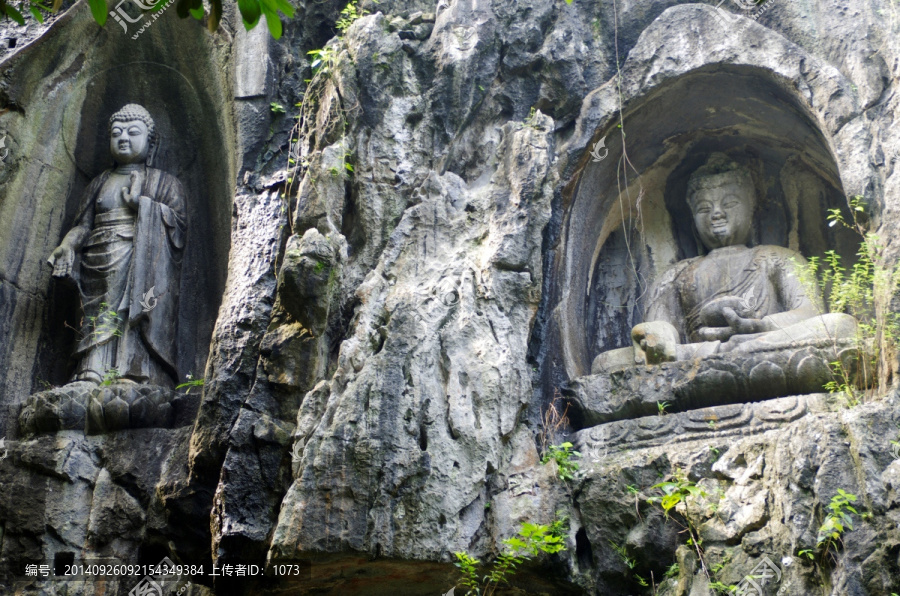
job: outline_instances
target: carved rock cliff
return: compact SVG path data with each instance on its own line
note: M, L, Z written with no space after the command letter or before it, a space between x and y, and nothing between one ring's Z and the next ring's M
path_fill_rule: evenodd
M556 464L541 465L541 418L560 387L587 374L600 346L616 348L639 315L637 278L676 258L662 187L691 152L751 147L761 164L796 164L766 178L794 207L769 227L796 248L825 249L845 241L816 230L835 201L862 194L893 263L900 220L900 127L900 10L888 0L852 7L835 0L772 0L759 15L735 5L531 0L480 2L465 0L360 2L371 13L332 38L342 2L304 2L277 42L261 27L246 33L230 6L217 34L167 12L136 41L110 23L100 30L80 2L0 62L0 129L8 133L9 156L0 167L0 429L8 453L0 467L0 591L49 595L50 583L22 577L25 564L115 557L131 563L229 564L313 561L307 586L243 578L199 578L185 594L251 594L307 589L336 594L444 594L458 581L453 551L491 558L524 522L546 524L567 515L566 550L526 566L513 582L519 594L714 594L681 529L647 500L655 483L679 470L716 498L716 508L697 512L697 526L716 580L737 585L766 556L780 567L779 595L900 593L900 457L890 440L900 441L900 399L894 389L852 410L826 394L674 413L629 421L601 432L577 420L550 438L579 444L581 471L569 482L558 480ZM162 119L170 170L186 178L192 248L181 276L194 282L179 338L181 372L206 379L196 403L156 426L87 434L76 425L43 428L18 423L31 395L68 381L73 298L52 284L45 260L70 224L80 191L102 166L104 113L137 98ZM857 495L860 514L835 554L814 562L797 554L815 547L815 534L838 488ZM126 580L67 584L67 594L128 593ZM647 232L629 268L630 230ZM623 260L605 269L594 260L608 249ZM590 155L602 137L610 153L601 161ZM324 48L321 67L312 70L309 51Z

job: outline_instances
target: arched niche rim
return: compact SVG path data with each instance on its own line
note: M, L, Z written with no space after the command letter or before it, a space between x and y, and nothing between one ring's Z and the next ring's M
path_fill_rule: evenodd
M692 244L691 217L683 198L688 176L714 152L724 152L753 170L759 199L753 243L787 245L810 257L832 247L851 256L855 250L853 236L827 227L826 209L846 206L841 174L833 154L831 140L823 133L816 118L789 83L765 68L719 64L704 66L674 78L629 102L624 119L625 144L614 120L596 132L594 139L605 138L610 153L600 162L585 158L564 214L561 257L554 274L560 297L557 313L565 377L572 378L589 373L591 361L599 352L630 344L630 328L641 320L643 292L656 276L678 260L697 255L698 245Z

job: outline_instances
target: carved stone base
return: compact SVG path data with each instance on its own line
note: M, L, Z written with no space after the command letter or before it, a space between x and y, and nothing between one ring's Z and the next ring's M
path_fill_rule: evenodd
M573 422L583 428L606 422L651 415L658 412L658 403L667 402L668 412L677 412L723 404L736 404L787 396L822 392L825 384L834 378L829 363L840 359L850 368L857 352L856 343L851 340L829 341L811 340L749 352L730 352L687 361L679 361L649 366L634 366L623 370L586 376L574 380L563 391L572 406Z
M84 430L85 434L99 434L134 428L173 428L191 424L199 403L200 395L183 394L164 387L123 382L115 382L106 386L83 381L77 381L61 387L33 394L24 404L19 415L19 424L21 435L26 436L63 430Z
M831 411L837 399L836 394L815 394L787 397L756 403L735 404L704 408L681 413L651 416L607 423L575 433L573 442L584 457L599 457L608 455L609 451L625 445L630 449L649 447L670 443L752 435L774 429L796 420L811 412L822 412Z

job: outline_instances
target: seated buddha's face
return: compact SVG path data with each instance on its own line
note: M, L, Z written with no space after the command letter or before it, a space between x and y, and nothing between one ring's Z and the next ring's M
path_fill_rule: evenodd
M751 231L755 188L733 177L725 177L720 185L698 189L694 195L691 204L695 225L702 242L710 250L727 246L747 244Z

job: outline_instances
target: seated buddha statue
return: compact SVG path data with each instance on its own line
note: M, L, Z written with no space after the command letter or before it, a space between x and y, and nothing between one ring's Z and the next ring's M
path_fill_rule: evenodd
M810 340L853 338L856 332L856 319L847 314L825 313L816 283L804 284L797 273L807 262L797 251L774 245L749 246L757 195L750 172L721 154L713 154L705 165L694 172L688 182L687 197L697 234L708 253L678 262L660 276L650 289L643 322L632 329L633 347L601 354L593 365L593 372L609 371L624 364L656 364L669 361L694 359L727 352L754 351L778 345Z

